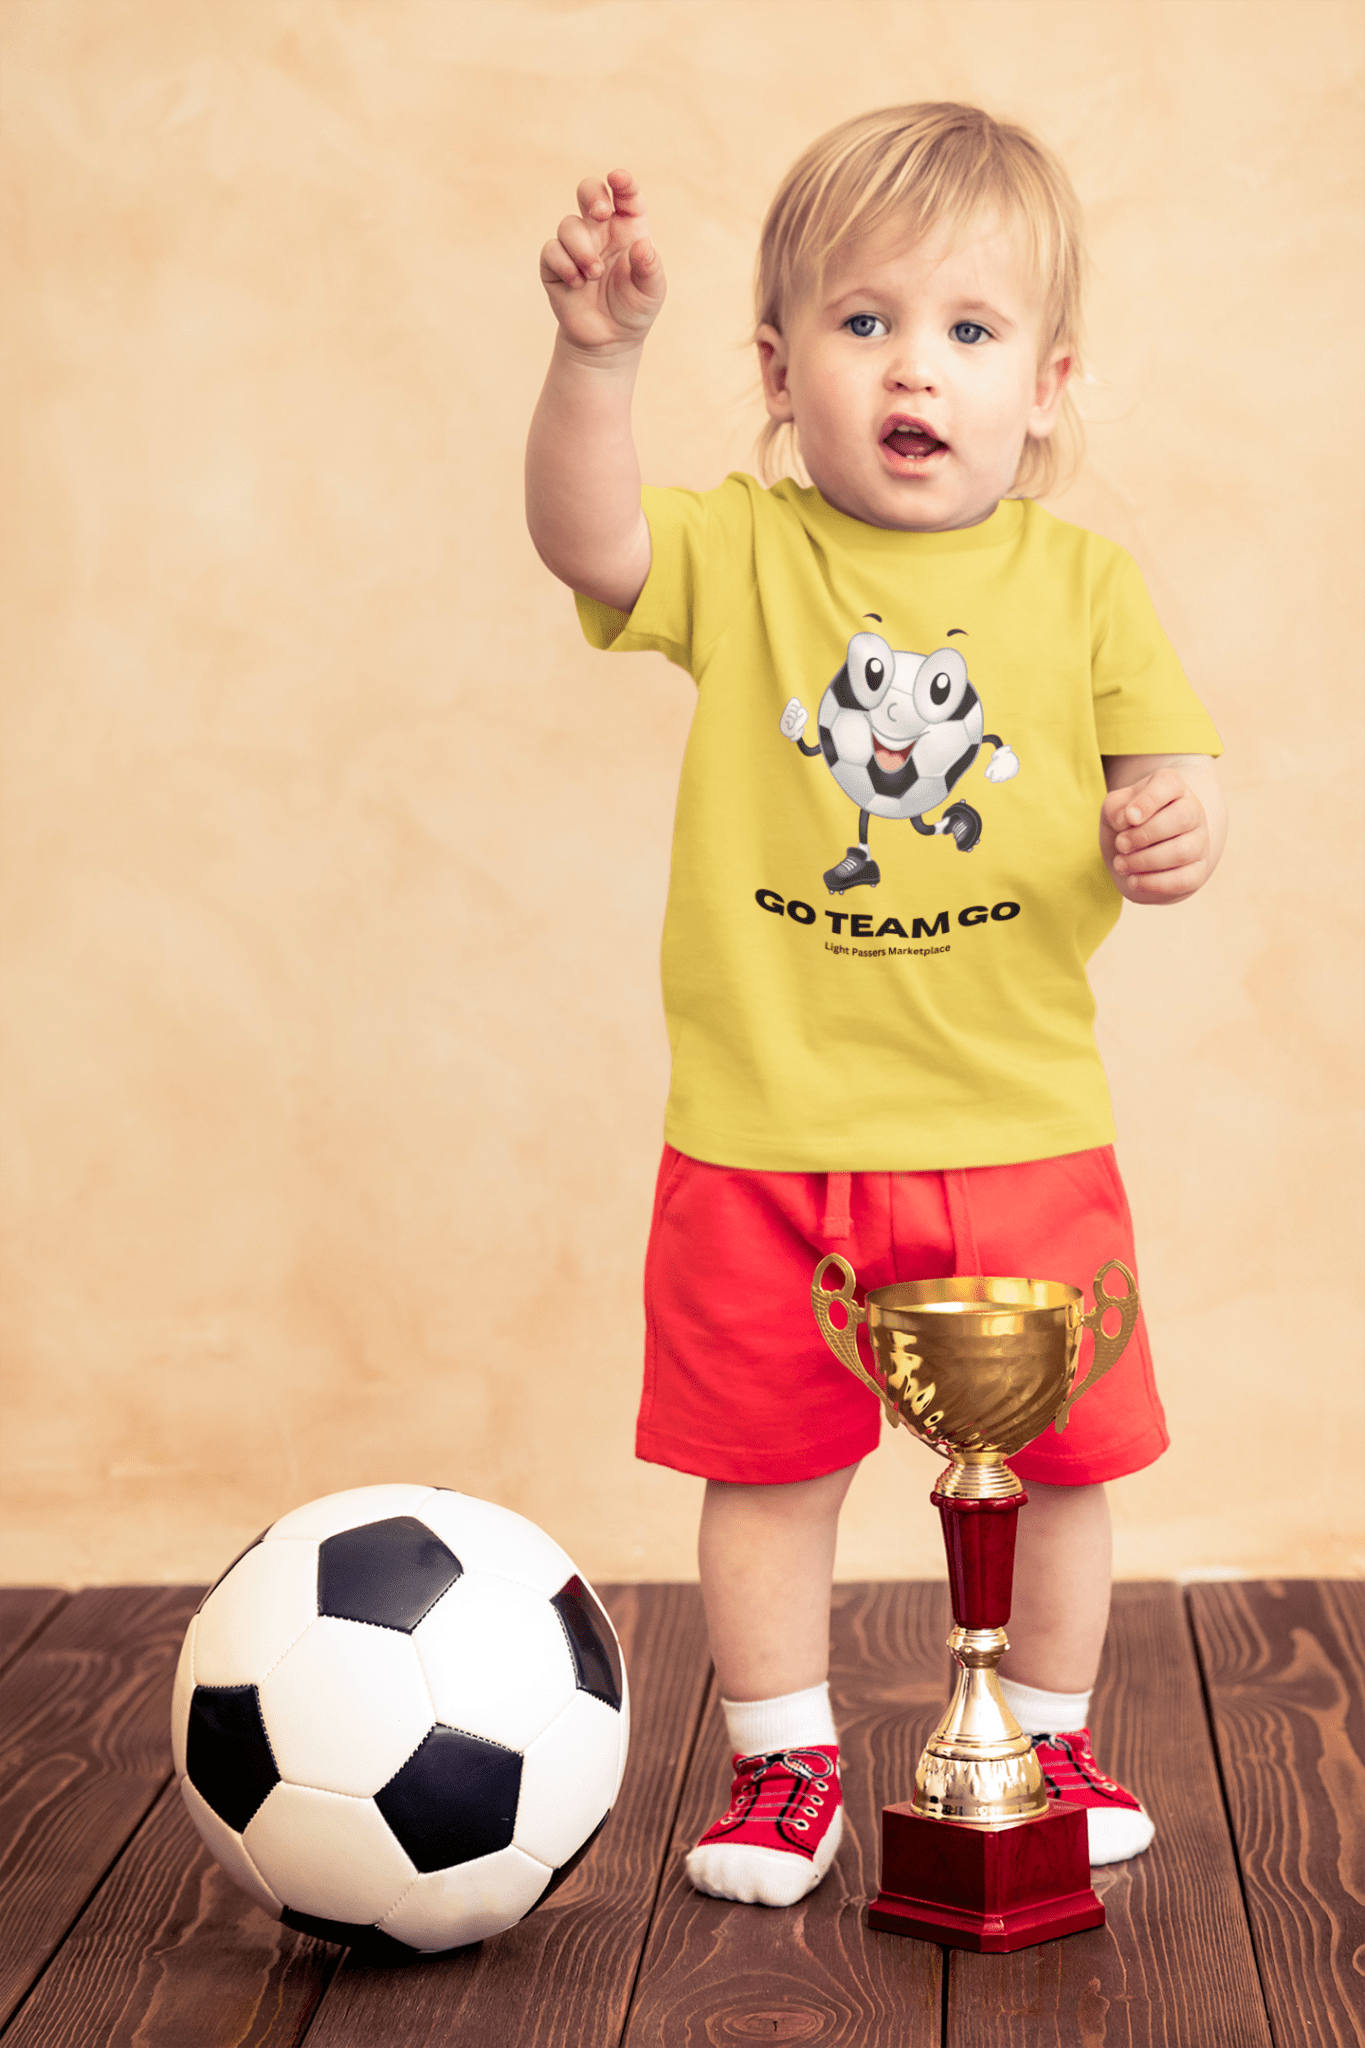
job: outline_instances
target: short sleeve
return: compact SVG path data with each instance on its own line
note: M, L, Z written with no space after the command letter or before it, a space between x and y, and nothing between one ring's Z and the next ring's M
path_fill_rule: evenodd
M1126 553L1116 547L1101 564L1092 591L1092 683L1097 737L1101 754L1196 753L1217 756L1222 750L1217 731L1190 685L1162 628L1137 567Z
M641 502L650 529L652 554L649 575L633 610L627 614L577 593L576 602L583 633L593 647L620 652L655 650L698 677L709 654L753 589L754 567L752 480L735 474L715 490L706 493L645 487Z

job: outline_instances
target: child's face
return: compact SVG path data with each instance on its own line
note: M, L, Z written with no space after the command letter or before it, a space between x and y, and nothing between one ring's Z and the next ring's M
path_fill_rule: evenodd
M938 229L914 243L893 222L831 264L819 292L805 295L790 308L784 333L765 325L757 339L771 417L795 423L806 468L825 499L854 518L880 527L935 531L969 526L985 519L1012 485L1025 438L1050 434L1070 364L1063 348L1040 360L1041 305L1018 230L989 221L960 230Z

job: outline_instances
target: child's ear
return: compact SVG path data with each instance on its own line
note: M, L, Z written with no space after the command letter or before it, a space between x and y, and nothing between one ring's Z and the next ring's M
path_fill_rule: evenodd
M772 420L789 423L794 417L788 382L788 354L785 339L777 328L769 324L758 327L755 339L757 348L767 410Z
M1073 359L1065 345L1060 345L1039 363L1033 406L1030 412L1027 433L1030 438L1043 439L1050 435L1054 428L1062 397L1073 368Z

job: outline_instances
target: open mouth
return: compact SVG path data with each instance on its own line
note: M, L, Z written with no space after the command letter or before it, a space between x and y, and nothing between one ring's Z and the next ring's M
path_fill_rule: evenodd
M878 765L887 772L896 772L904 766L913 749L913 742L898 750L886 746L873 734L873 752Z
M935 436L927 424L922 420L896 417L886 423L881 439L881 445L903 461L910 463L919 463L947 449L947 444Z

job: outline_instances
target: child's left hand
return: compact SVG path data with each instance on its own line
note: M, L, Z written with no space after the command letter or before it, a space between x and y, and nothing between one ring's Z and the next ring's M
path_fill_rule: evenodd
M1105 771L1111 789L1100 810L1101 853L1117 887L1126 899L1138 904L1163 904L1181 901L1196 892L1210 876L1221 852L1225 820L1221 794L1212 760L1206 756L1164 757L1131 756L1106 758Z

